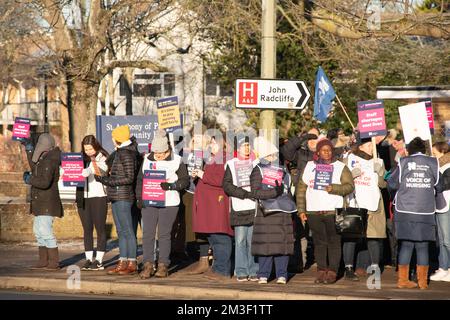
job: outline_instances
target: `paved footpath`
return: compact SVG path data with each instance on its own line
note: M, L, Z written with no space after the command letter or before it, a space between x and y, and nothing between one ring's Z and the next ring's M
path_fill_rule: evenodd
M60 259L65 267L59 271L54 272L44 271L32 271L27 269L37 258L37 251L33 244L20 244L0 243L0 289L29 290L46 292L69 293L80 295L90 294L145 297L151 298L182 299L267 300L271 299L282 300L336 300L359 299L450 299L450 283L438 282L431 282L428 290L410 289L396 289L396 275L394 269L386 269L381 276L381 289L368 289L366 278L358 282L349 282L342 279L332 285L314 285L315 266L300 274L293 274L287 285L277 285L273 281L266 285L249 282L239 283L234 279L224 282L216 282L197 275L186 275L172 267L172 274L167 278L162 279L154 278L146 280L140 280L137 275L125 276L108 276L105 271L81 271L80 289L68 287L68 281L69 275L67 266L76 265L81 267L84 261L83 247L80 241L67 243L60 243ZM105 264L111 266L118 257L118 249L114 243L108 243L109 250L105 256Z

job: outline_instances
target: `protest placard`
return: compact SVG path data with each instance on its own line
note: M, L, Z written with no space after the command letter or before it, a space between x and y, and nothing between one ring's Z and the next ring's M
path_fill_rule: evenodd
M399 112L405 143L407 144L416 137L419 137L423 140L431 140L431 136L429 126L428 118L426 110L426 106L425 102L418 102L420 103L411 104L399 107Z
M30 137L30 129L31 123L30 119L26 118L16 117L14 122L12 136L12 140L18 141L22 141Z
M157 113L159 128L164 129L168 132L172 132L177 129L182 128L182 125L179 105L178 102L178 97L173 97L163 98L157 100Z
M251 160L243 160L239 161L235 161L235 170L236 182L238 187L245 187L250 186L250 176L253 169L253 165Z
M325 190L327 186L331 184L332 180L333 170L333 165L321 164L317 164L316 166L315 173L314 186L313 188L317 190Z
M61 168L64 170L62 179L63 181L63 185L67 187L84 187L85 183L85 178L81 175L84 168L83 157L81 153L61 153Z
M165 192L160 185L162 182L166 182L166 171L160 170L145 170L143 175L142 194L142 198L144 206L161 207L165 207Z
M278 181L278 185L281 185L283 179L284 171L283 169L276 166L270 166L268 167L264 167L262 171L263 171L262 184L270 188L276 186L276 181Z
M200 171L203 167L203 151L201 150L194 150L188 154L187 159L187 165L188 173L191 177L193 171L199 169Z
M372 101L361 101L357 103L358 113L358 127L360 134L360 138L369 138L377 136L384 136L387 134L385 116L384 109L384 105L382 100L374 100Z
M434 133L434 117L432 103L431 99L421 99L423 100L419 100L419 102L425 102L426 111L427 113L427 117L431 135L435 134Z

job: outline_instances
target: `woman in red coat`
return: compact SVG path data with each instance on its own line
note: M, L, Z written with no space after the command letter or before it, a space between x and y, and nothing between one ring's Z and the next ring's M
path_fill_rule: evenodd
M211 139L208 146L211 156L207 160L203 170L194 170L193 176L199 178L194 196L192 215L193 232L207 234L208 241L213 250L214 262L212 269L204 274L207 278L214 280L224 280L230 278L231 270L232 239L233 231L230 225L229 200L222 187L222 183L225 172L224 167L225 157L223 149L223 138L216 136Z

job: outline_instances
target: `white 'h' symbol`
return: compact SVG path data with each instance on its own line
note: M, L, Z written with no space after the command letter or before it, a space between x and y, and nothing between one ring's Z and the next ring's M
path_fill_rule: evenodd
M245 93L249 92L249 96L251 97L252 96L254 83L243 83L243 96L247 96L247 94ZM249 86L251 87L248 87Z

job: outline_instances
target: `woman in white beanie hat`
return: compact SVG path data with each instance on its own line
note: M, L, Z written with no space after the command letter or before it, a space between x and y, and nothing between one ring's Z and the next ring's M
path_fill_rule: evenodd
M290 189L291 179L290 175L284 166L278 164L278 148L263 137L257 137L254 141L255 150L259 159L250 176L251 196L260 201L254 220L254 227L252 241L252 254L258 257L259 270L258 275L260 284L265 284L270 277L272 269L272 265L275 264L276 277L278 284L286 284L288 278L288 274L287 270L288 266L289 256L293 254L294 248L294 239L292 213L296 212L296 207L293 198L288 195L283 193ZM276 205L272 208L273 210L269 215L263 213L264 200L275 200ZM292 209L284 211L288 207Z
M181 157L173 152L170 147L168 138L164 130L158 130L155 134L151 146L151 153L144 156L144 160L138 175L136 190L137 204L138 208L142 208L143 242L143 256L144 268L140 275L140 279L147 279L154 275L157 277L167 277L170 263L171 237L172 228L178 212L180 201L180 192L189 186L189 178L186 166L182 161ZM158 231L159 257L156 272L155 271L154 246L157 227ZM151 175L163 177L157 183L158 179L153 180L153 185L148 185L143 179ZM154 199L153 195L160 195Z

